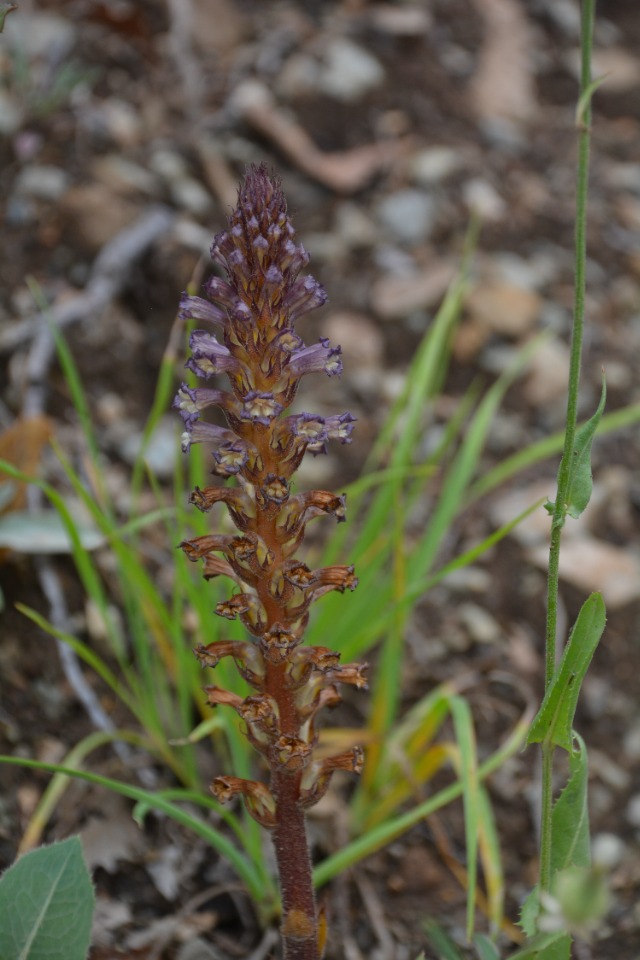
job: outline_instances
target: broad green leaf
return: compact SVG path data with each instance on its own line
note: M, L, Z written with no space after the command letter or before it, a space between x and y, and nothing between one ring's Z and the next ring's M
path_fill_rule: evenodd
M553 896L560 914L566 927L577 934L586 937L600 925L610 906L609 890L604 872L597 868L571 866L557 873L553 882Z
M574 731L573 735L578 744L578 748L570 753L570 775L567 783L554 805L552 816L552 851L551 862L552 876L557 872L573 866L588 867L590 863L590 841L587 799L588 779L588 760L585 742Z
M487 937L483 934L477 934L473 941L479 960L500 960L500 955L494 943Z
M568 515L577 519L582 513L588 504L592 494L593 482L591 464L591 451L592 443L603 413L606 400L606 384L603 376L601 396L598 407L593 415L576 433L566 502Z
M73 552L73 544L64 523L58 514L49 510L35 512L19 511L10 513L0 518L0 547L7 548L21 553L52 554L64 554ZM106 539L94 526L74 520L75 526L79 542L85 550L94 550L104 545Z
M570 775L567 783L554 805L552 812L552 846L551 865L552 879L571 867L588 867L590 863L590 842L587 798L588 776L588 764L586 747L581 737L574 731L573 736L577 742L579 748L570 752ZM535 886L521 907L520 925L528 937L533 937L537 929L540 912L539 887Z
M85 960L89 946L94 905L94 894L88 871L83 858L80 840L76 837L38 849L22 857L4 874L0 883L0 929L2 936L0 947L0 960Z
M527 740L529 744L545 741L562 747L570 753L573 749L573 738L572 725L581 685L605 626L606 614L604 603L599 593L594 593L583 604L564 651L562 659L537 715L531 726Z
M537 935L520 950L511 956L508 960L570 960L571 937L565 931L555 931Z

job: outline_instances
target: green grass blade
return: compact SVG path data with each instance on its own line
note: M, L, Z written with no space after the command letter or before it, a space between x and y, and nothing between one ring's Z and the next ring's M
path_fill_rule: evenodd
M491 931L494 937L499 934L503 920L504 909L505 884L502 857L497 829L489 795L485 787L481 785L478 791L478 822L479 851L482 864L482 870L486 887Z
M441 790L437 794L405 813L392 818L349 843L339 851L329 857L317 866L314 871L315 886L321 886L346 869L390 843L426 817L437 811L463 794L463 782L459 781ZM518 751L523 744L530 721L528 714L520 720L504 743L485 761L478 768L477 777L480 782L504 763L506 759Z
M57 805L70 782L70 777L61 773L56 773L42 794L25 830L18 849L18 853L23 853L35 847L40 841L43 832ZM147 740L134 731L118 730L112 732L104 731L96 731L85 737L68 752L60 765L69 769L77 769L90 753L104 744L116 741L131 743L149 750L150 746Z
M467 937L472 938L475 922L475 916L479 819L479 787L476 740L470 708L466 700L458 696L453 696L450 703L460 761L460 767L458 774L461 780L463 792L466 852L468 881L467 894Z
M130 799L148 804L154 809L162 812L203 839L231 864L254 900L258 902L262 901L265 892L252 863L221 833L198 818L176 806L155 793L138 787L92 773L24 758L0 755L0 762L52 773L58 773L87 781L104 787Z
M72 402L79 420L92 465L91 482L95 485L98 497L105 510L111 512L111 505L103 479L103 475L100 463L100 451L93 428L90 409L79 372L67 343L58 326L49 320L49 308L41 288L35 279L30 277L26 282L39 310L47 320L49 331L53 339L59 363L71 396Z

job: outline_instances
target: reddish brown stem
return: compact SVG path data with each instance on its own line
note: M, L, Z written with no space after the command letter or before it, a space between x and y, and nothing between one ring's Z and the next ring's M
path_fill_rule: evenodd
M311 864L306 834L304 815L298 803L300 774L292 774L282 770L274 770L271 787L277 802L277 824L273 832L273 837L279 873L283 907L283 924L281 929L285 960L318 960L318 934L315 898L313 887Z

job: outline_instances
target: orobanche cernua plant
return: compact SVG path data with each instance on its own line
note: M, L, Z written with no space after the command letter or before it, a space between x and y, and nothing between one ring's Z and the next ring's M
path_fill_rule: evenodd
M335 769L359 772L363 761L360 747L330 758L315 758L319 710L340 702L339 683L365 687L364 664L340 665L339 654L326 647L301 645L311 604L330 591L354 590L358 583L352 566L338 565L312 570L296 556L309 520L322 514L345 520L345 497L321 490L293 493L291 481L305 453L324 453L329 439L349 443L354 419L349 413L325 417L309 413L288 414L303 375L319 371L333 377L341 372L340 348L323 339L307 347L293 329L297 319L326 302L324 288L309 275L300 275L309 258L302 245L297 245L280 184L263 166L249 168L226 230L215 237L211 258L225 268L227 281L214 277L204 287L205 298L185 296L181 307L186 318L207 323L217 332L193 330L187 367L204 380L225 372L231 390L183 385L175 399L185 422L184 451L194 442L213 443L213 475L237 480L236 485L196 488L190 500L202 512L224 502L239 534L211 533L180 544L190 560L203 560L205 580L224 574L236 582L232 596L217 605L216 614L231 619L239 617L251 636L247 641L219 640L195 651L202 665L212 667L228 656L255 693L245 698L214 685L206 688L209 704L232 707L244 721L248 738L269 767L270 784L221 775L212 783L213 794L223 802L240 793L250 814L273 835L282 893L282 936L286 960L319 960L324 934L319 930L305 827L305 810L321 800ZM202 412L213 405L224 410L227 428L203 420Z

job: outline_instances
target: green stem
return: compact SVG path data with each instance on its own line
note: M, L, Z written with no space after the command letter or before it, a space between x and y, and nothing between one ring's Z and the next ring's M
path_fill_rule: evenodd
M576 200L574 305L565 436L552 524L548 571L545 658L545 692L550 688L555 672L560 549L562 528L567 514L567 500L571 475L577 425L577 412L585 310L586 230L591 110L588 92L591 82L591 57L595 8L595 0L582 0L581 65L578 160ZM540 867L540 890L548 890L551 882L553 744L542 742L543 768Z

